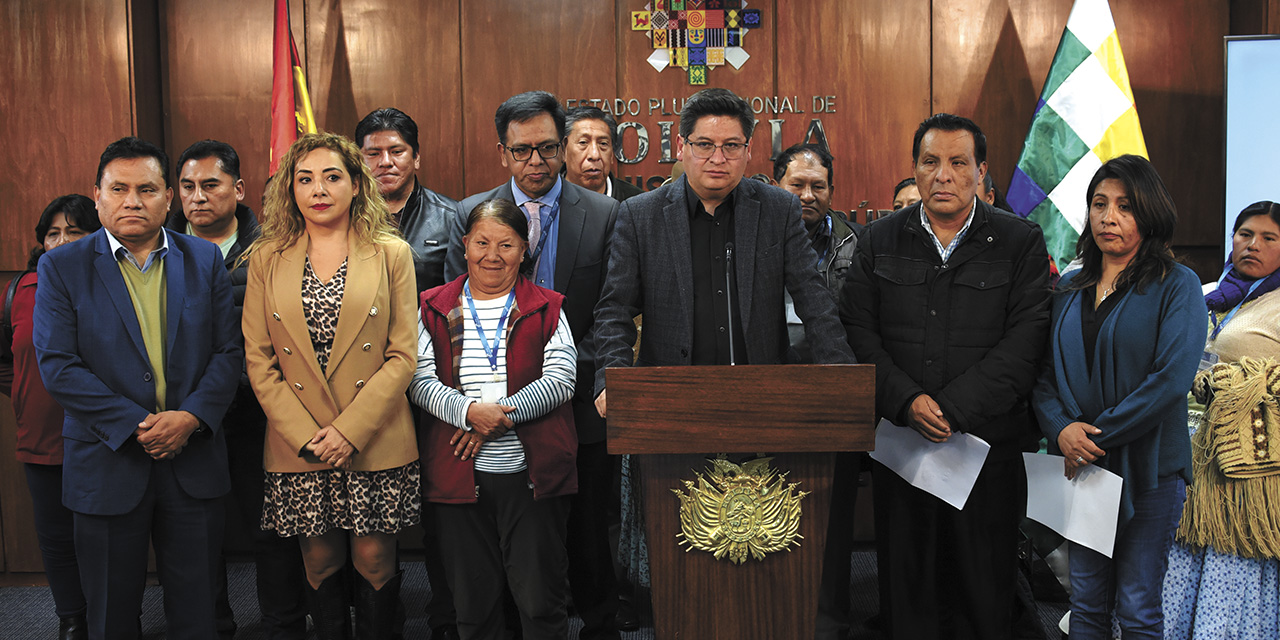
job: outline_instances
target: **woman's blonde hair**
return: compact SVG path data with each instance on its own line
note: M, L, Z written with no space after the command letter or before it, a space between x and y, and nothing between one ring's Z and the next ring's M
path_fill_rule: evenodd
M267 186L259 236L244 254L246 258L257 249L267 246L278 252L292 246L305 232L305 220L296 202L293 191L293 175L298 163L310 152L322 148L329 149L338 154L353 183L359 187L350 207L351 230L359 240L369 244L382 244L400 237L377 183L363 161L360 151L350 139L337 134L324 132L304 135L293 144L281 160L277 171Z

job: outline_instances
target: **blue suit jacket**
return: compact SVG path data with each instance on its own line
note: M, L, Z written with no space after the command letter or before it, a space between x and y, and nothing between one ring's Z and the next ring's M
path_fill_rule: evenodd
M104 228L81 240L45 254L40 261L33 338L43 379L51 395L65 409L63 503L73 511L96 515L120 515L137 507L147 487L153 462L133 436L138 424L155 410L155 387L137 316L116 259L112 254ZM221 431L222 417L236 390L244 359L229 277L217 247L206 241L165 230L170 248L166 257L166 355L167 409L190 411L212 431L193 434L185 449L171 462L181 487L193 498L208 499L225 494L230 489L224 437Z

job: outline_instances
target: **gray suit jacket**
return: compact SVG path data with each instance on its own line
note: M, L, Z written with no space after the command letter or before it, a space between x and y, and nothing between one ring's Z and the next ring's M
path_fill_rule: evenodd
M606 367L631 366L636 333L632 318L643 313L644 333L637 364L651 366L690 365L693 335L693 282L688 206L685 194L686 176L675 182L625 201L620 208L604 292L595 312L595 341L597 349L596 395L604 389ZM751 180L742 180L734 192L734 243L739 307L751 365L784 363L788 343L783 290L790 291L817 363L854 363L832 298L815 268L818 258L805 234L798 199L787 191Z
M609 261L611 235L618 215L618 201L562 180L562 189L559 202L558 231L554 289L566 297L563 308L577 347L577 383L573 400L574 417L580 443L595 443L605 439L605 424L594 408L593 379L596 366L594 344L591 340L594 308L600 297ZM498 198L515 201L509 181L499 187L467 198L460 203L451 225L450 243L445 266L446 283L466 273L462 238L467 217L473 209L483 201Z

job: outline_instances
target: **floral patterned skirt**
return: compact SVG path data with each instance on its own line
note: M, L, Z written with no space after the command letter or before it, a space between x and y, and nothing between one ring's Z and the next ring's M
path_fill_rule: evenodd
M332 529L348 530L360 537L375 532L395 535L402 529L419 523L421 518L420 467L418 460L401 467L377 471L347 471L335 469L297 473L266 472L265 494L261 524L262 529L276 531L282 538L300 535L317 538Z

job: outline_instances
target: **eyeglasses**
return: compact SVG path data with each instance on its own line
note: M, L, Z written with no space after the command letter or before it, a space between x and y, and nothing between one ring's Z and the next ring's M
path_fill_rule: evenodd
M561 147L561 142L555 142L553 143L547 143L536 147L523 145L513 147L503 146L513 157L517 161L522 162L530 160L535 147L538 152L539 156L544 159L551 159L557 157Z
M686 145L690 147L691 152L694 157L700 159L707 159L713 156L717 148L720 149L725 159L732 160L740 159L743 156L748 145L746 143L734 142L728 142L718 145L714 143L706 141L691 141L685 138Z

